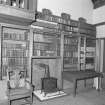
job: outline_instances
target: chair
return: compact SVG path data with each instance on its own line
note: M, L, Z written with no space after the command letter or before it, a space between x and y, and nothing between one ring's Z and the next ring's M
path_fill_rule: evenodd
M24 103L24 104L28 104L32 105L33 101L33 87L31 83L30 82L26 80L26 73L23 69L23 71L18 69L14 70L11 70L13 71L9 70L7 72L8 79L7 82L7 91L8 101L8 105L12 105L13 100L14 101L17 101L22 102L22 105L24 101ZM22 100L24 99L24 100L23 102Z

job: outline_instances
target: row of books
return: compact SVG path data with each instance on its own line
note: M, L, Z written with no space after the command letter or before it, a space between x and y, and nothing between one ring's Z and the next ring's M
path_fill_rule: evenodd
M12 58L8 57L10 58L2 58L2 63L3 65L14 66L22 66L27 65L28 61L27 63L28 59L29 58L25 58L19 57L20 58L10 57Z
M92 30L80 28L79 31L79 33L84 34L90 35L91 36L95 36L96 35L96 31L94 30Z
M19 57L24 57L22 58L27 57L28 57L28 51L27 50L17 49L13 49L3 48L2 53L2 57L14 57L18 58Z
M12 33L8 32L10 33L4 32L3 35L3 39L6 40L14 40L25 41L29 40L28 34L24 34Z
M59 16L53 15L48 15L41 13L43 12L38 12L36 18L39 19L48 21L58 23L65 24L66 25L77 26L78 22L76 21L72 21L68 19L68 20L63 18Z
M33 56L57 56L56 53L56 51L51 51L53 50L49 51L51 50L34 50L33 52Z
M41 42L46 42L53 43L54 41L55 39L56 41L56 36L54 35L55 36L50 35L52 36L49 35L37 34L35 32L34 37L34 41L38 42L36 41Z
M86 57L95 57L95 52L88 52L87 54L86 52Z
M76 57L72 58L64 58L64 64L69 64L67 65L72 64L77 64L78 62L78 58Z
M77 27L67 25L61 24L59 24L58 26L58 30L59 29L63 31L69 31L74 32L78 32L79 28Z
M53 51L54 50L55 52L56 46L53 44L46 43L48 44L44 43L34 43L33 49L35 50L39 49L40 50L52 50Z
M78 45L78 39L76 38L70 38L72 37L68 38L69 37L65 38L64 39L64 44L74 45Z
M64 57L69 57L73 58L74 57L78 57L78 53L76 52L65 51L64 53Z
M82 22L79 22L79 28L81 29L94 30L95 32L96 28L94 25Z
M22 44L10 43L3 42L3 47L2 45L3 48L16 49L28 49L28 45L26 43Z
M87 39L86 42L86 46L90 48L93 47L93 49L96 45L96 40L92 39Z
M78 46L76 46L64 45L64 51L67 52L74 52L78 51Z

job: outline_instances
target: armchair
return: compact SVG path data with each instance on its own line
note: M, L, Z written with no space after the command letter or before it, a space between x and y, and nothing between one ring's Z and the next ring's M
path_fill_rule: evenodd
M22 101L21 101L23 105L23 102L25 103L24 104L28 104L32 105L33 101L33 88L32 84L28 81L27 81L26 77L26 73L23 69L23 71L18 69L14 70L10 71L12 70L8 70L7 74L8 78L7 83L7 91L8 101L8 105L12 105L12 102L15 101L23 100L24 98L24 101Z

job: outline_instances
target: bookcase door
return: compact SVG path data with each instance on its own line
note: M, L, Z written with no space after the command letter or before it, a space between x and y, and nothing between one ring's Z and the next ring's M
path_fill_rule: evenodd
M78 55L78 48L79 38L75 36L72 36L72 37L68 35L69 36L65 35L64 40L64 49L63 60L64 64L63 67L64 65L64 70L70 70L71 71L78 70L78 58L79 60Z
M1 52L1 67L2 79L5 79L7 72L7 70L15 70L20 68L24 70L26 70L27 75L28 74L28 70L29 62L28 64L29 60L28 61L29 57L29 29L24 29L20 28L10 27L3 26L2 29L2 37L1 41L2 39Z

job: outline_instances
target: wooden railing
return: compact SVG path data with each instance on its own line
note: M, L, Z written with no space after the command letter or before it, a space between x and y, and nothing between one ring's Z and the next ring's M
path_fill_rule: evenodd
M37 0L0 0L0 4L7 5L12 6L10 7L14 7L21 8L27 10L31 10L35 11L37 3Z

